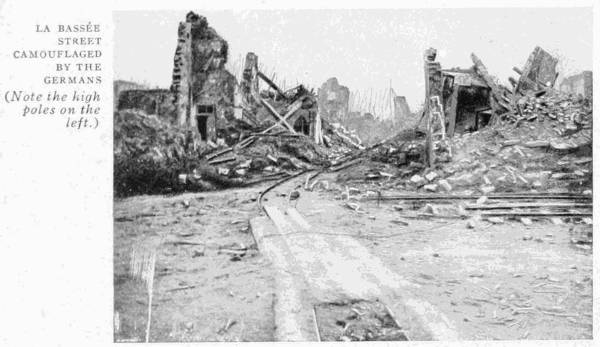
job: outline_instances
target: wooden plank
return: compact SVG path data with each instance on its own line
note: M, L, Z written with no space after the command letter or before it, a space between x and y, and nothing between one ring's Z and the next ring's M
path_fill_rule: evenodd
M264 209L267 214L276 226L279 234L283 235L292 231L293 230L291 225L285 218L284 214L275 206L265 205Z
M234 161L237 159L234 157L227 157L229 158L218 159L207 162L212 165L219 164L232 161Z
M447 109L447 119L449 120L448 131L448 137L452 137L455 131L456 121L456 112L458 97L458 86L455 86L453 90L452 94L450 98L450 103L448 108Z
M262 79L281 96L286 99L285 94L274 82L262 73L263 72L258 71L256 75Z
M296 133L293 128L290 124L286 122L286 120L282 118L282 117L265 99L261 98L261 102L273 116L286 126L291 133L295 134L297 134Z
M510 105L503 104L499 102L503 94L494 80L489 74L486 67L480 59L472 52L471 58L475 66L476 71L478 75L482 77L486 83L491 89L493 97L490 99L492 108L496 110L499 106L507 110L511 110Z
M297 224L303 229L307 231L311 228L310 224L305 220L295 208L288 208L286 211L287 215Z
M303 298L304 285L302 279L295 275L295 263L283 239L269 236L280 235L279 231L270 223L268 217L257 217L250 221L251 230L260 252L270 259L276 272L275 281L275 294L277 298L274 302L273 306L275 327L274 336L277 341L313 341L317 340L312 324L310 307Z
M290 117L298 110L301 108L304 98L302 98L291 104L287 112L282 118L285 120ZM261 134L265 134L271 130L278 126L283 126L282 122L281 120L272 126L261 132Z
M222 155L232 151L234 149L232 148L227 148L223 150L212 154L206 157L206 160L211 160Z

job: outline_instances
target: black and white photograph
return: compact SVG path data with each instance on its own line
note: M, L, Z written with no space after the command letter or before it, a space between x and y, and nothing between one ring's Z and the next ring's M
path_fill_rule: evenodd
M116 342L251 341L357 341L587 339L592 337L592 18L590 9L461 9L205 11L199 8L184 12L115 12L114 153L114 336Z
M594 133L593 112L600 88L592 75L599 67L600 4L593 0L466 0L372 1L182 0L74 1L0 0L0 247L3 281L0 302L0 346L120 346L151 343L157 346L263 345L460 346L594 346L598 336L598 259L593 241L593 226L599 219L594 204Z

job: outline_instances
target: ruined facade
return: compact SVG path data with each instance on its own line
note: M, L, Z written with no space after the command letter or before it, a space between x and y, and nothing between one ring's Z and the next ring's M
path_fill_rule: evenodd
M560 86L560 90L564 92L580 96L587 98L592 98L593 92L593 80L592 71L583 71L582 73L570 76L566 78L561 82Z
M520 75L520 77L515 88L516 91L531 90L540 90L545 87L550 88L554 87L557 76L556 67L559 60L538 46L533 51L528 58L522 70L517 68L512 69Z
M456 133L475 131L489 123L493 114L493 108L500 109L499 102L493 95L493 88L499 88L491 81L485 81L489 76L484 66L476 56L472 55L474 66L468 69L455 68L451 69L442 69L440 63L435 61L437 53L435 49L429 48L424 55L424 63L426 87L426 101L423 117L429 112L433 99L439 100L439 106L444 117L443 122L444 130L447 136L452 136Z
M117 108L121 110L124 109L135 109L142 110L147 114L167 116L165 115L173 115L174 108L173 101L173 95L169 90L161 89L154 89L142 90L134 89L120 92L118 100Z
M216 140L218 134L218 130L224 128L228 120L233 119L234 115L233 107L236 84L235 77L224 68L228 57L228 43L218 35L214 29L208 26L206 18L191 12L187 14L185 22L180 22L178 30L178 42L174 58L174 64L171 90L174 94L178 125L183 126L197 128L201 141Z
M349 101L350 93L347 87L339 84L338 79L334 77L328 79L321 87L318 92L318 99L319 109L323 117L324 117L330 121L339 121L345 119L348 113Z
M406 120L410 115L410 109L405 96L394 96L393 101L394 122L401 122Z
M240 88L242 95L242 101L249 105L258 104L260 99L259 91L258 64L258 59L257 55L252 52L248 52L245 59L244 65L244 69L242 75L242 80L240 83Z
M270 128L262 132L283 128L312 137L317 143L321 143L321 123L315 95L301 85L284 92L258 69L258 56L250 51L247 55L240 84L225 67L228 57L228 44L208 23L205 17L189 12L184 22L180 22L177 33L178 39L175 55L170 89L144 89L140 86L128 82L115 83L115 108L119 110L126 109L135 109L169 118L175 124L181 127L195 129L193 133L201 141L211 141L216 143L218 139L236 138L232 133L250 129L254 131L263 128ZM271 90L259 91L259 83L261 78Z

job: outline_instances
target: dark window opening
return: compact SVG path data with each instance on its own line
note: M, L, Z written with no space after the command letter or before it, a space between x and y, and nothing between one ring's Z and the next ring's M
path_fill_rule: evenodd
M214 105L197 105L197 113L200 114L206 114L206 113L210 114L214 113Z

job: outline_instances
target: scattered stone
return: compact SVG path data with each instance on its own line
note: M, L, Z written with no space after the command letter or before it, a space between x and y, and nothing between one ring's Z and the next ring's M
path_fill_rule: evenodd
M419 175L415 175L410 178L410 182L418 186L422 185L426 183L425 179L421 176Z
M592 218L586 217L582 219L582 221L584 224L591 225L593 224L593 222Z
M562 219L557 217L554 217L550 218L551 222L555 225L562 225L564 224Z
M518 139L514 139L510 140L507 140L502 143L503 146L512 146L520 143L521 141Z
M476 228L476 223L473 219L469 219L467 222L467 225L466 225L468 229L472 229Z
M557 173L553 173L551 176L552 179L562 179L568 176L568 174L567 173L559 172Z
M428 184L423 187L426 191L433 192L435 192L437 189L437 185L435 184Z
M476 182L477 178L472 174L467 173L462 175L455 177L454 176L449 178L448 180L452 182L454 185L461 186L468 186L472 185Z
M448 181L444 179L440 180L438 182L439 187L446 192L450 192L452 190L452 186L448 183Z
M481 192L486 195L491 193L495 191L495 187L492 185L483 185L485 186L481 186L480 189Z
M241 163L238 167L244 169L246 169L250 168L252 161L253 160L249 159Z
M522 223L527 226L533 225L532 224L532 220L530 218L526 217L521 217L520 219L521 223Z
M522 238L524 241L528 241L533 239L533 236L529 234L525 234Z
M438 174L436 172L432 171L425 175L425 178L430 182L434 180L438 177Z
M498 217L489 217L488 216L487 221L493 224L501 224L505 221L502 218Z
M483 175L483 178L485 185L492 185L492 183L486 175Z
M426 204L423 211L428 214L434 215L437 214L437 210L434 206L430 204Z
M547 147L551 145L550 144L548 141L538 140L534 140L536 141L529 141L524 144L524 146L531 148Z

